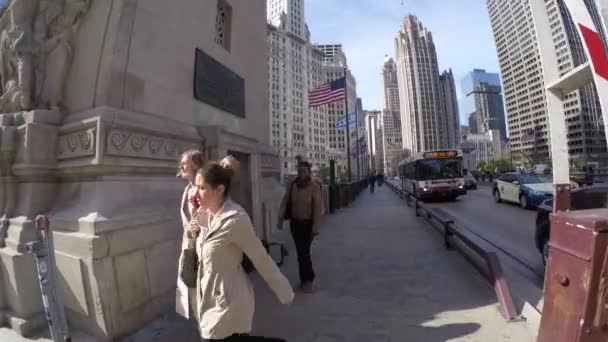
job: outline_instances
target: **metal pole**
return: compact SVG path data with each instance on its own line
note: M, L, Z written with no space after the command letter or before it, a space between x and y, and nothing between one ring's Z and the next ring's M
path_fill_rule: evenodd
M49 223L48 217L42 215L38 215L35 220L36 227L41 238L37 240L27 243L25 247L27 252L34 255L36 259L37 268L44 309L52 338L54 342L70 342L71 338L69 332L63 306L58 296L56 286L54 246L53 238Z
M348 182L351 183L351 175L350 140L349 120L348 105L348 98L347 75L347 69L348 68L344 67L344 82L345 90L344 88L345 96L344 101L345 105L346 125L346 138L347 160L347 168Z
M356 143L357 163L357 180L361 180L360 163L360 149L359 144L358 125L358 111L357 113L358 108L356 108L355 113L356 134Z

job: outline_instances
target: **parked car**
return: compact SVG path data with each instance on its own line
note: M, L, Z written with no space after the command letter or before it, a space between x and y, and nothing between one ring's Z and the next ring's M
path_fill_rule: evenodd
M473 189L473 190L477 189L477 182L475 178L472 174L468 173L464 175L464 183L465 189L469 190Z
M608 185L601 184L589 187L579 188L571 191L571 210L577 210L601 208L608 208ZM545 201L538 206L537 213L535 235L535 244L541 254L543 262L545 265L548 257L548 245L550 237L550 221L549 216L552 211L553 203L552 198Z

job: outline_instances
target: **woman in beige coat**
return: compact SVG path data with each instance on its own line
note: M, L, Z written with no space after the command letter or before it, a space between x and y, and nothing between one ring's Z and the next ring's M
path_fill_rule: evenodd
M250 218L242 207L229 199L232 170L217 163L211 163L198 171L195 179L200 205L199 212L205 211L208 215L197 215L188 227L194 232L200 232L196 240L196 245L199 262L197 288L197 310L200 333L204 341L247 341L248 337L242 335L251 332L254 310L254 297L252 285L249 278L241 266L243 252L248 255L258 272L274 292L281 303L288 304L292 302L294 295L291 285L280 271L255 234Z
M194 184L196 173L204 165L203 154L199 150L190 150L183 153L178 162L178 171L177 175L188 182L184 190L180 204L180 215L183 227L182 251L187 248L188 238L188 227L195 209L193 203L189 200L192 196L197 194L196 188ZM192 320L196 321L196 293L195 289L190 289L178 278L176 296L176 311L183 316ZM180 256L180 261L179 265L181 265L181 258L184 256Z

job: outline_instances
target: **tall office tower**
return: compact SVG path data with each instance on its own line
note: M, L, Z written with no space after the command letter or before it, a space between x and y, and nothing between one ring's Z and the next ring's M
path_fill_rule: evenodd
M460 134L461 140L466 136L470 134L470 131L468 126L463 126L465 125L461 126L460 127Z
M459 132L460 134L460 123L457 96L453 73L451 69L444 71L440 76L439 80L440 86L440 103L442 115L445 122L444 126L447 142L446 148L458 148L460 141Z
M409 15L404 18L399 32L395 40L397 72L399 89L403 148L413 153L444 148L448 147L447 131L445 125L445 119L441 109L440 99L441 95L436 51L431 32L423 26L416 16Z
M387 55L384 61L381 72L382 89L383 105L383 109L389 110L391 111L400 112L399 92L399 88L397 72L397 66L394 60Z
M386 55L381 71L381 80L383 100L383 109L380 116L383 142L383 154L384 164L382 170L386 175L393 175L398 163L403 151L401 117L400 110L398 78L397 77L397 66L393 59Z
M347 100L348 109L345 106L345 101L341 100L322 106L326 108L327 117L328 157L336 161L337 169L341 172L346 171L347 166L346 129L336 129L336 122L346 114L346 108L351 113L355 113L357 100L356 87L356 81L347 65L347 59L339 44L332 44L330 45L316 45L317 49L321 51L330 51L330 55L324 55L322 67L324 73L325 81L329 82L346 76ZM356 155L353 154L356 150L356 126L353 121L349 129L350 135L349 140L350 144L351 172L352 179L357 179Z
M313 164L313 170L329 164L329 157L326 151L329 143L327 139L327 110L325 106L314 108L308 107L308 93L310 89L324 82L326 77L323 65L324 54L310 42L310 35L304 20L303 0L269 0L267 4L269 63L269 89L271 117L270 124L271 143L280 155L282 163L281 171L282 179L296 174L296 157L301 156Z
M466 75L462 81L461 85L463 108L461 108L467 117L473 116L475 127L470 126L471 132L476 133L485 133L494 129L499 131L501 136L500 140L506 140L507 136L504 108L500 78L497 73L489 73L482 69L475 69Z
M380 116L381 116L381 111L367 111L365 121L366 135L367 133L366 141L368 149L369 161L370 161L369 166L370 172L375 173L381 172L384 164L383 146L382 145L383 140Z
M331 62L335 60L336 56L342 53L343 53L342 46L341 44L326 44L322 45L317 45L317 46L324 54L324 62Z
M308 31L305 19L305 12L304 0L267 0L267 4L266 8L267 14L267 19L268 23L275 27L282 27L287 32L303 40L308 40Z
M357 101L355 107L355 111L357 119L358 140L359 156L358 165L360 176L363 177L367 176L369 169L369 158L367 150L366 136L366 129L365 120L366 112L363 108L362 99L357 97Z
M539 54L537 38L531 11L530 0L512 1L486 0L497 49L503 84L504 100L507 113L511 151L515 163L521 164L525 162L530 164L544 161L550 157L548 122L544 91L545 86ZM594 85L590 84L565 96L564 108L568 133L568 146L571 159L585 161L599 161L606 158L606 143L598 98ZM580 39L570 16L562 0L545 0L544 4L546 8L552 30L552 40L556 53L555 57L561 76L587 60ZM584 0L598 29L604 37L599 13L594 0Z
M387 175L392 175L396 174L396 169L402 155L403 148L401 132L401 118L399 112L388 110L382 110L380 117L380 124L382 135L383 168L377 170L378 172L382 172Z

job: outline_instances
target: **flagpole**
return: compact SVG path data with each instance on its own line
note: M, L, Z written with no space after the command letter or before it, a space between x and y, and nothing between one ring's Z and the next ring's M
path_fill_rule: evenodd
M358 108L355 108L355 118L356 138L356 143L357 163L357 180L361 180L360 165L360 159L359 161L360 155L360 150L359 145L360 141L358 133L358 111L357 113Z
M349 125L348 102L348 97L347 74L347 67L343 67L344 75L345 96L344 101L345 105L346 125L346 137L347 159L347 168L348 182L351 182L351 171L350 148L350 134Z

